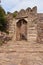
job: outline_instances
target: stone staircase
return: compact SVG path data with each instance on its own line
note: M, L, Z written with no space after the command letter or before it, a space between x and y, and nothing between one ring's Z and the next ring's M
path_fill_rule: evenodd
M21 40L23 41L17 41L11 40L13 41L8 42L8 44L4 45L1 47L0 48L0 65L43 65L43 44L36 43L32 43L27 41Z

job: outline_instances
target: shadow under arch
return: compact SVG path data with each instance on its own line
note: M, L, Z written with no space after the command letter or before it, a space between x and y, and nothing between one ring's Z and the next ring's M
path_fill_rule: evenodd
M16 30L16 40L19 40L17 41L22 40L27 40L27 21L24 19L20 19L16 24L17 29Z

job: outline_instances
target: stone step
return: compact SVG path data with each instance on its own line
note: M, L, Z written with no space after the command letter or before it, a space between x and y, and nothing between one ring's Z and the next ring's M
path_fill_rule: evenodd
M8 46L3 46L0 50L0 52L4 52L9 53L10 52L23 53L34 53L36 52L41 53L39 52L43 53L43 45L41 44L34 43L36 44L27 42L22 41L21 43L21 41L17 41L17 42L6 45Z

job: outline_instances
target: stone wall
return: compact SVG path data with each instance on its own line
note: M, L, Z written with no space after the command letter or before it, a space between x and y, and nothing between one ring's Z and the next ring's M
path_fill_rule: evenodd
M39 43L43 43L43 14L38 14L38 41Z
M31 9L29 6L26 10L22 9L19 12L16 12L17 16L14 19L12 14L9 14L9 16L8 16L8 21L10 22L8 24L9 24L8 30L9 30L9 36L11 36L12 37L12 39L16 40L16 36L17 36L17 26L16 25L17 25L17 22L22 19L24 19L25 21L27 21L27 41L29 41L29 42L36 42L40 35L40 32L39 29L41 28L41 29L43 29L41 21L40 21L40 16L42 16L43 17L43 15L42 14L39 15L37 12L37 7L36 6ZM43 38L42 36L43 34L41 33L41 38ZM42 21L43 22L43 21ZM40 24L41 23L41 24ZM20 31L20 30L19 30ZM43 32L43 31L42 31ZM43 40L43 39L42 40Z

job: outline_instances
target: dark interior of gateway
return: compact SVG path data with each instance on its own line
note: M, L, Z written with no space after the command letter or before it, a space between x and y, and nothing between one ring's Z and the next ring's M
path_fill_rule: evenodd
M22 19L18 21L17 24L17 36L16 34L17 40L27 40L27 21L23 19Z

